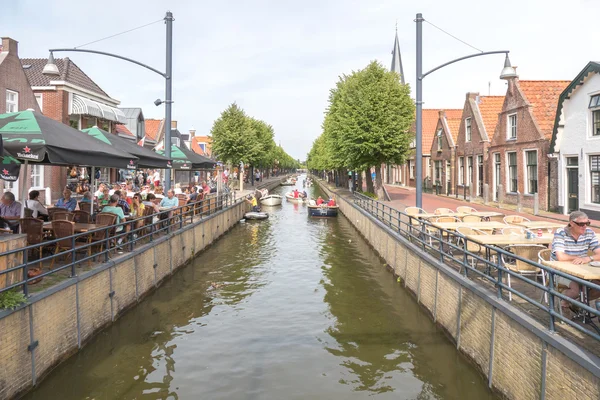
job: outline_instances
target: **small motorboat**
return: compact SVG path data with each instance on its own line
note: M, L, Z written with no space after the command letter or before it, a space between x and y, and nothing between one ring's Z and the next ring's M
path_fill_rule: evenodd
M261 205L270 206L274 206L281 205L282 203L283 197L279 195L266 195L268 196L261 197L260 201Z
M251 211L253 212L246 212L248 213L244 214L244 218L247 220L263 220L268 218L268 214L264 212L255 212Z
M328 206L325 204L318 205L314 204L309 204L308 207L308 212L309 216L314 217L337 217L338 215L339 206Z
M285 198L286 196L287 201L293 203L302 203L308 200L308 199L303 197L299 197L295 198L293 194L294 193L288 192L290 193L286 193Z

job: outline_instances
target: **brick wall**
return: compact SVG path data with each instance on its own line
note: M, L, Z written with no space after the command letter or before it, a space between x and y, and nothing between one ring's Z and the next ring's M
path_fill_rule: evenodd
M17 92L19 101L18 110L21 111L29 109L40 112L38 104L32 91L28 80L23 70L21 62L18 56L18 42L9 38L2 38L2 54L6 55L0 66L0 114L6 113L6 89Z
M436 161L442 161L442 169L440 178L441 188L440 194L450 194L454 193L456 182L455 148L449 143L448 138L449 133L444 129L442 136L442 141L441 152L438 148L438 143L437 136L434 138L430 152L431 156L431 168L430 175L432 178L434 186L437 179L435 171ZM441 119L440 119L436 128L436 133L440 128L444 128ZM440 111L440 118L446 118L442 115L444 111ZM450 188L448 188L448 173L450 180ZM450 162L450 170L447 169L447 162Z

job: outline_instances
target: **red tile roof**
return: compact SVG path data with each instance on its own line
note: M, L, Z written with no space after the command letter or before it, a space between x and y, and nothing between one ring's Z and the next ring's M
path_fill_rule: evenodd
M572 82L560 80L554 81L535 81L521 80L517 82L523 94L532 106L532 113L542 133L547 139L551 139L552 135L552 131L556 114L558 99L563 90Z
M423 154L429 154L431 149L434 138L435 138L436 130L439 118L439 109L422 109L422 149Z
M456 144L463 111L462 109L457 109L455 110L445 110L446 114L446 119L450 133L455 144Z
M212 141L211 137L205 136L196 136L191 139L191 145L192 151L196 152L198 154L206 156L210 156L210 145ZM201 146L199 145L202 143L206 143L206 151L202 150Z
M116 131L121 134L133 137L135 137L131 131L124 125L122 125L118 124L117 126L116 124Z
M152 140L156 141L158 136L159 130L161 128L161 124L162 120L150 119L146 119L145 122L145 135L147 140Z
M493 137L498 120L498 115L502 110L503 105L505 96L480 96L478 105L483 123L489 139Z
M197 140L193 140L197 138L192 138L191 145L191 150L200 155L201 155L205 156L206 154L205 153L200 146Z

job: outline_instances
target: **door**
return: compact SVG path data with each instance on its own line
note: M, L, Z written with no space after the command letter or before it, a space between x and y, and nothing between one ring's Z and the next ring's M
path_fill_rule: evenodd
M481 197L483 196L483 187L484 183L483 174L483 156L479 154L478 159L478 196Z
M493 184L494 196L494 201L498 201L498 195L500 182L500 170L501 166L500 162L501 158L500 157L500 153L495 153L494 156L494 180Z
M575 211L579 209L578 202L578 197L579 193L578 186L578 157L568 157L567 160L567 201L568 213Z

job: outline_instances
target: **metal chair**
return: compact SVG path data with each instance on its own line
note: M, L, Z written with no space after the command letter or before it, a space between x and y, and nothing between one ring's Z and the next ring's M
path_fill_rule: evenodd
M79 210L75 210L73 214L74 215L73 220L73 222L82 223L91 223L91 216L89 212L87 211Z
M466 214L474 212L478 212L477 211L475 208L468 206L460 206L456 208L457 213L462 213Z
M503 235L507 235L511 234L516 235L522 235L525 233L524 232L523 228L517 227L509 226L507 227L502 229L501 232Z
M519 259L509 259L506 255L501 255L502 264L509 270L522 275L532 275L536 277L541 276L543 285L546 286L545 274L543 274L541 269L537 267ZM541 245L510 245L505 247L506 250L520 257L533 261L539 260L539 254L541 250L546 250L547 248ZM511 274L507 274L507 280L509 288L511 288ZM509 301L512 301L512 292L509 291Z
M461 222L461 220L459 218L451 216L447 216L443 217L439 217L435 218L435 222L441 223L448 222Z
M470 240L466 240L466 251L474 255L485 255L486 252L484 247L479 244L475 242ZM464 236L471 235L489 235L486 232L478 229L467 227L458 227L456 230L458 233ZM470 259L472 268L476 268L479 260L471 255L466 256ZM459 239L457 244L464 243L462 238Z
M73 221L74 215L73 213L66 211L57 211L53 213L52 220L54 221L56 220Z
M462 221L466 223L475 223L482 222L482 218L478 216L471 215L467 215L463 217L462 216Z
M63 220L56 220L51 222L54 234L57 239L66 238L57 242L56 245L54 254L57 255L61 251L66 251L73 250L76 252L86 252L88 256L91 256L91 248L85 243L80 243L75 241L70 237L74 235L74 222ZM56 258L54 257L51 262L50 268L52 269ZM88 258L88 264L91 262ZM70 251L69 256L72 254Z
M510 216L505 216L503 219L504 223L508 224L512 224L524 222L530 222L530 220L528 218L517 215L508 215Z
M434 214L454 214L454 211L448 208L437 208L434 212Z

